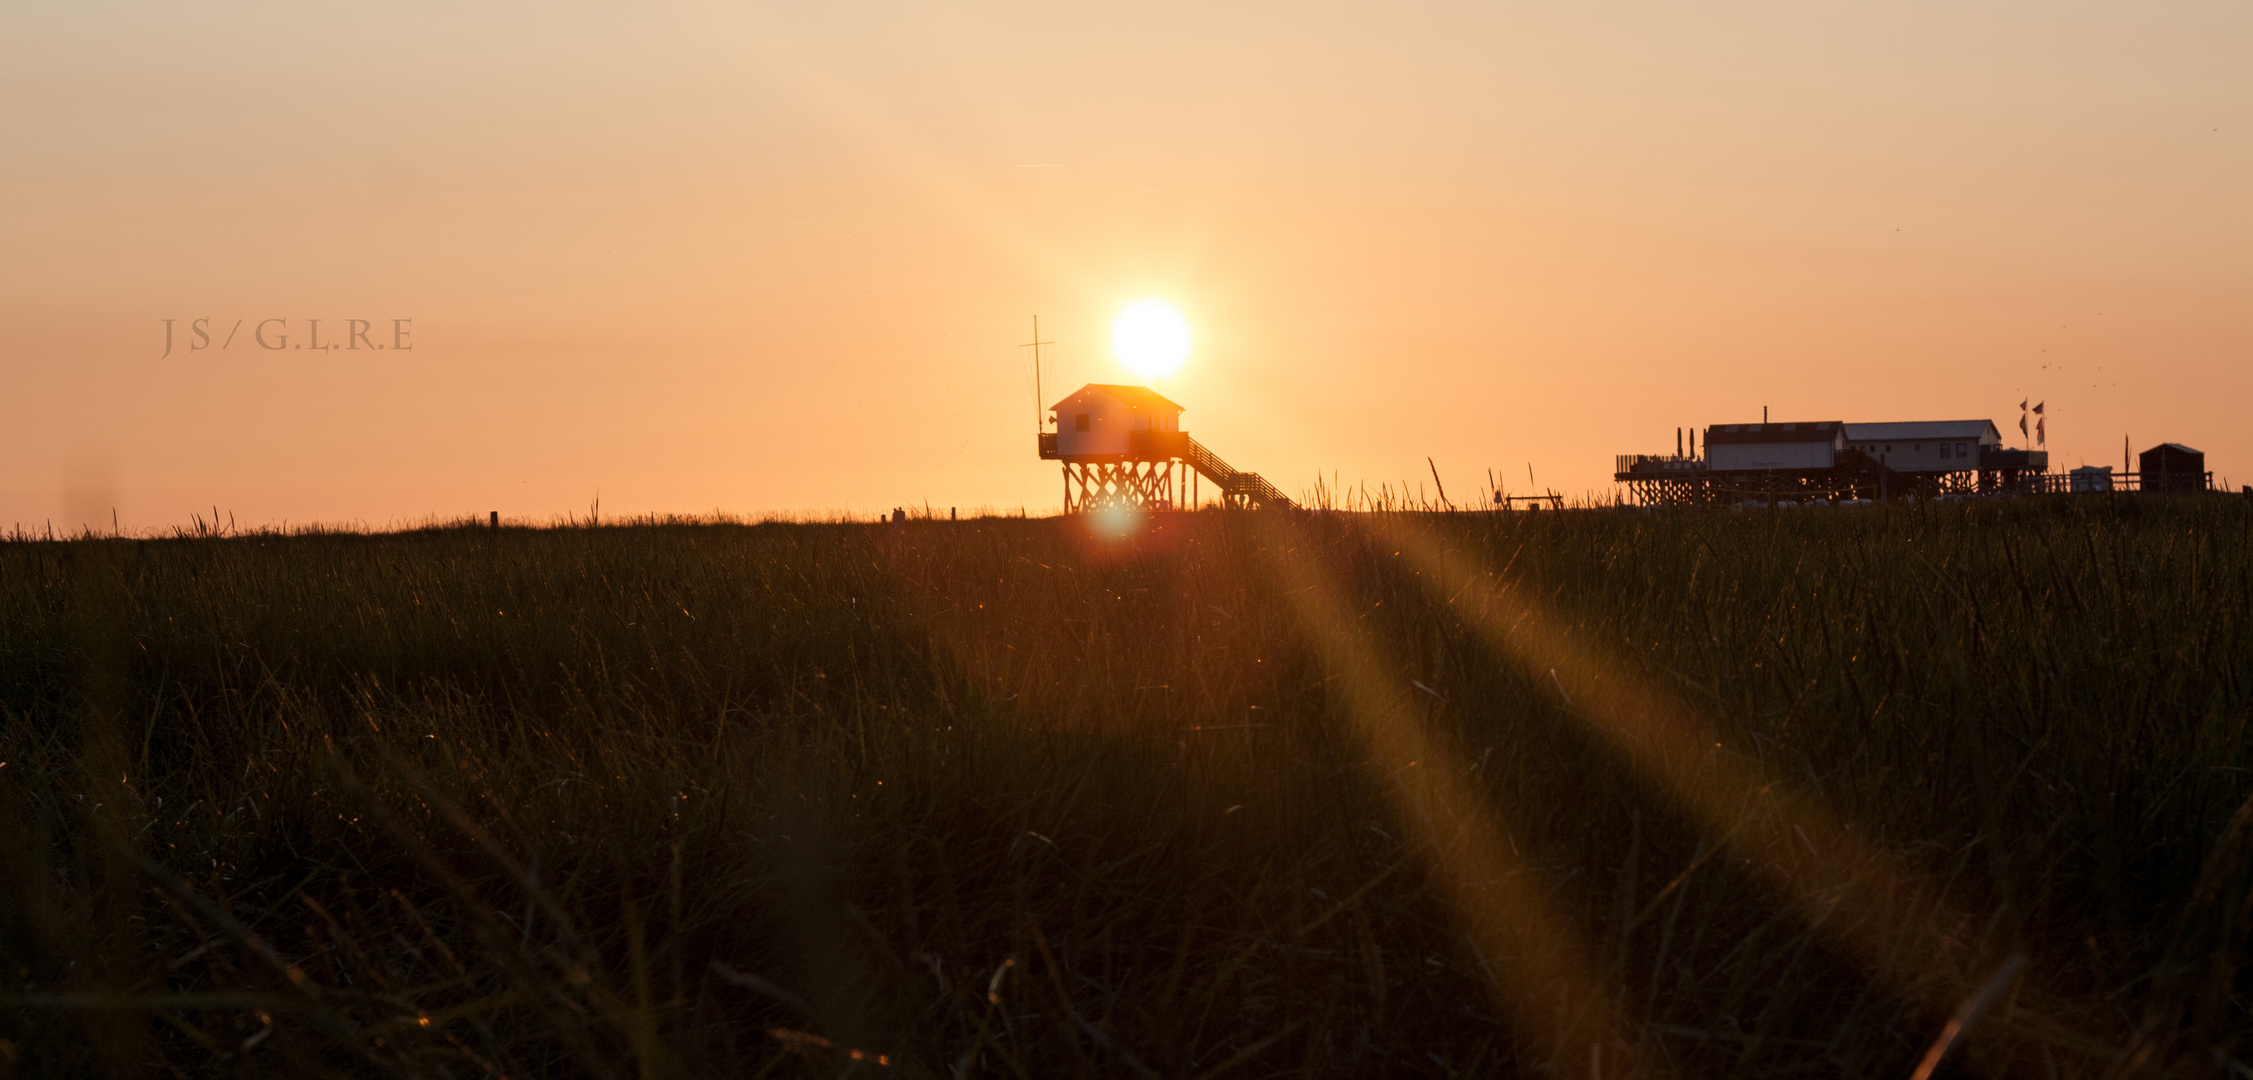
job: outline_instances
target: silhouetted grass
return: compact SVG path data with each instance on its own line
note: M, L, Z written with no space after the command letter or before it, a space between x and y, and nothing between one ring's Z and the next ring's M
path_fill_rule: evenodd
M1907 1076L1957 1007L2017 954L2031 961L1940 1066L1963 1075L2246 1075L2248 910L2253 749L2253 508L2237 499L2101 498L1971 505L1724 513L1178 515L1110 540L1059 520L763 525L674 523L0 543L0 1074L512 1075L1460 1075ZM1701 761L1629 761L1607 734L1613 687L1646 689L1715 744ZM1494 950L1479 921L1578 950L1569 971ZM1428 750L1411 764L1385 759L1370 733L1414 731ZM1832 857L1834 837L1861 845L1863 863Z

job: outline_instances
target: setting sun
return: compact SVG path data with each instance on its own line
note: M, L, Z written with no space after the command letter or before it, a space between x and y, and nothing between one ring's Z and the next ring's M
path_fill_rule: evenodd
M1125 307L1113 323L1111 345L1113 355L1135 374L1151 378L1165 377L1178 370L1190 350L1191 328L1176 307L1161 300L1150 299L1134 302Z

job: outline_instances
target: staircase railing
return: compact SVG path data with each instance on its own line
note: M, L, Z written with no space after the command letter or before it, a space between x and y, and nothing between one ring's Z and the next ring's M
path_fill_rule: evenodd
M1137 430L1128 432L1129 460L1151 461L1173 459L1182 460L1220 488L1224 497L1259 507L1292 508L1293 501L1258 474L1235 469L1202 444L1183 432ZM1043 435L1043 456L1054 456L1053 435Z
M1183 435L1182 459L1221 488L1224 495L1241 497L1256 506L1288 509L1294 505L1291 500L1258 474L1235 469L1195 439Z

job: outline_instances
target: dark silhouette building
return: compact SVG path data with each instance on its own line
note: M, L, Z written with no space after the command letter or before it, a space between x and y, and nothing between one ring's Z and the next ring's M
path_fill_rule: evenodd
M2142 490L2150 492L2203 491L2208 486L2203 452L2177 443L2168 442L2144 451L2139 455L2139 471Z

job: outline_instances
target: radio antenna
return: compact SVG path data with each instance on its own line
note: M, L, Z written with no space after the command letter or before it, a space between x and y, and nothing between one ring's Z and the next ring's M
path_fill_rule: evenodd
M1033 363L1035 380L1036 410L1036 432L1045 433L1045 400L1040 352L1040 346L1054 343L1050 341L1042 341L1038 327L1038 318L1036 314L1033 318L1033 340L1020 346L1033 348Z

